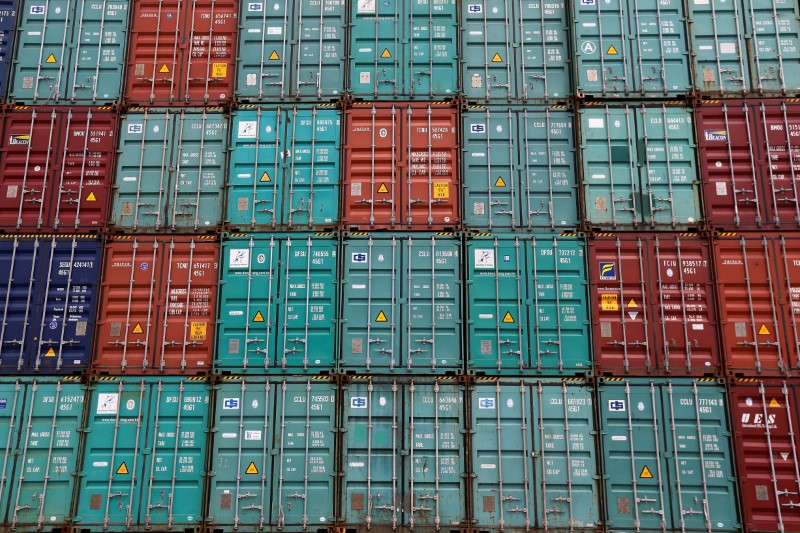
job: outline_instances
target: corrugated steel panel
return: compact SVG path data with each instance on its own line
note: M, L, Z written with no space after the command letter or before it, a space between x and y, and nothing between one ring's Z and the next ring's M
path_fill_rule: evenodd
M18 0L2 0L0 3L0 98L4 99L6 95L9 75L14 47L18 6Z
M338 240L329 234L257 234L246 236L230 236L222 242L221 286L219 294L218 329L215 367L217 371L227 373L303 372L326 373L335 370L338 288Z
M117 136L117 113L103 108L25 106L13 108L5 114L0 143L0 223L6 230L29 231L75 231L100 233L106 226Z
M345 86L347 11L344 0L304 0L297 2L285 0L281 3L272 3L262 0L242 3L241 23L236 71L237 75L236 96L240 102L255 102L297 99L311 101L330 100L344 95Z
M580 109L581 151L586 224L595 227L618 229L676 230L699 226L701 221L698 175L692 111L683 107L632 105L626 104L620 107L600 106Z
M471 390L470 426L472 473L472 506L475 525L483 531L521 531L529 528L563 530L595 529L600 524L599 485L594 414L593 387L582 381L557 383L519 381L478 381Z
M344 373L383 372L436 374L461 372L462 366L462 313L461 240L449 233L436 234L421 232L399 234L365 234L346 238L342 244L343 265L341 273L341 349L338 369Z
M450 230L457 228L461 221L459 159L458 110L452 107L427 103L357 105L345 111L344 148L344 172L342 182L342 226L349 229Z
M228 115L217 108L169 110L160 108L135 109L121 117L121 128L113 200L111 223L118 230L150 233L164 231L184 233L215 232L222 222L223 200L227 162L228 130Z
M226 104L232 100L234 86L239 0L199 0L165 3L160 0L141 0L134 3L130 31L130 43L127 59L127 73L124 97L127 103L137 105L192 105L197 106Z
M117 104L120 99L128 34L129 0L119 0L112 3L67 0L56 2L26 2L20 16L17 42L8 98L17 103L44 104L97 105Z
M117 237L108 242L105 251L100 310L97 321L97 338L93 368L102 373L124 374L193 374L210 372L213 355L218 280L219 242L200 236L168 237L138 236L134 237Z
M708 239L692 234L657 233L651 234L598 236L588 242L593 317L592 322L596 373L600 375L664 375L713 376L722 374L722 358L719 340L713 276L713 260Z
M467 239L466 287L468 336L467 369L487 375L563 375L585 374L591 370L591 360L585 246L581 238L538 235L525 237L499 236Z
M337 386L329 381L300 379L252 378L224 381L217 389L215 395L215 411L212 429L213 439L209 496L209 524L216 531L229 530L250 531L273 530L296 531L317 530L333 525L335 517L337 455L334 447L337 440Z
M466 426L466 412L463 387L454 381L416 377L410 380L382 379L354 380L343 386L342 419L343 436L341 453L342 469L342 522L357 528L442 528L457 527L466 523L466 457L463 433Z
M92 388L88 408L83 462L73 524L81 529L122 531L133 529L183 529L199 528L205 519L204 490L211 387L207 382L188 379L152 377L148 378L114 378L97 382Z
M227 199L226 222L230 228L253 231L269 231L278 228L289 230L336 227L339 217L339 192L341 129L341 112L329 105L316 106L268 107L241 106L232 116L232 138L230 142L230 168L227 184Z
M727 413L725 388L712 378L658 380L629 378L606 378L598 387L598 412L601 429L601 446L604 471L606 526L609 530L686 530L717 532L740 530L730 431Z

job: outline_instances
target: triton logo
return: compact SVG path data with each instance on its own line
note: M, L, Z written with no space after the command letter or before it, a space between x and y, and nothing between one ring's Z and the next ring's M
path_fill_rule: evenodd
M9 144L14 145L28 145L30 142L30 135L26 134L21 135L10 135Z
M704 132L705 136L705 140L710 141L728 141L728 132L725 130L705 130Z
M615 263L611 262L600 262L599 265L600 280L616 280L616 272Z

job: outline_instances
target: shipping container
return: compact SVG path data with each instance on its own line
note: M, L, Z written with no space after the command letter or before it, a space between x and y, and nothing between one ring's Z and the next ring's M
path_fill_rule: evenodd
M98 233L103 231L107 220L114 159L117 146L117 114L107 108L24 106L16 106L4 115L0 150L0 231L60 231Z
M751 532L783 531L787 533L800 531L800 510L796 501L800 490L800 464L796 432L800 422L798 411L800 404L798 385L788 381L739 378L730 383L730 404L744 527Z
M335 508L338 464L337 385L326 378L292 379L240 377L229 376L216 387L209 489L209 506L207 524L213 533L232 531L325 531L335 523Z
M602 2L593 0L574 0L573 31L576 76L576 90L580 96L591 98L686 98L693 90L690 70L690 56L687 37L686 11L682 0L607 0Z
M342 245L341 295L340 299L341 343L338 365L339 372L350 374L369 372L404 374L456 374L462 371L462 315L461 240L451 233L414 232L410 233L355 233L344 239Z
M0 99L5 99L10 69L11 70L16 30L16 23L19 0L2 0L0 3Z
M478 375L567 375L586 374L592 370L587 289L588 282L585 267L585 244L582 237L574 234L522 236L480 234L466 240L466 254L467 370Z
M567 5L565 0L556 0L548 3L502 2L498 0L477 3L461 2L461 81L462 93L468 100L489 102L566 99L572 95L570 76L572 63L568 34Z
M458 8L455 0L402 0L395 2L378 2L374 0L353 0L351 8L349 55L349 93L355 97L369 100L398 99L433 100L437 98L454 98L458 95L459 61L457 16Z
M2 477L0 481L0 516L5 527L15 531L65 531L71 518L70 513L80 451L79 440L83 427L83 416L86 391L78 376L67 376L61 379L49 378L0 378L0 428L0 443L5 443L2 460Z
M719 300L720 328L728 372L733 375L748 377L796 374L800 369L800 274L800 238L794 235L754 233L740 234L731 233L714 238L713 243L717 292Z
M339 520L356 531L396 529L430 531L451 531L467 524L467 474L464 437L467 415L464 387L451 378L415 377L406 379L376 378L354 378L343 385L342 416L342 508Z
M85 371L90 362L98 298L102 245L97 237L76 235L3 235L0 241L0 301L4 302L0 327L0 374L79 374Z
M651 106L626 104L618 107L603 106L585 107L580 110L580 140L585 208L585 225L593 227L618 230L650 230L673 231L701 226L701 215L699 193L700 184L697 167L693 120L690 108L663 105Z
M8 99L18 104L113 105L120 101L128 36L129 0L121 0L112 3L63 0L56 2L26 2L19 16L15 50Z
M242 3L236 71L236 96L239 102L269 102L293 100L320 101L337 99L345 94L345 72L347 57L346 21L347 11L344 0L303 0L296 2L285 1L270 5L266 0Z
M576 229L580 224L578 209L578 184L574 138L574 113L565 109L551 108L494 107L490 108L472 108L462 113L463 224L465 228L487 231L496 230L550 230Z
M217 326L216 372L227 374L248 373L312 372L316 374L326 374L335 370L336 354L338 271L338 239L332 234L298 234L276 234L230 235L223 239Z
M116 232L140 232L215 233L221 226L228 145L228 115L219 108L169 110L161 108L133 109L121 117L121 128L113 197L111 224Z
M800 8L796 2L781 0L766 2L762 0L745 0L741 2L709 1L695 0L688 3L688 13L695 85L700 94L712 97L738 97L749 95L760 97L800 96L800 12Z
M601 526L594 412L593 386L581 379L558 382L513 380L499 381L478 378L470 393L470 442L473 522L479 531L552 531L595 530Z
M161 530L199 531L204 523L207 443L209 422L211 387L203 378L186 378L140 377L136 378L106 377L92 385L87 413L82 465L72 530L77 533L89 533L100 531Z
M331 104L283 107L240 106L232 115L232 138L230 144L230 169L227 183L226 224L229 228L244 231L273 231L277 228L289 230L308 230L314 228L335 229L339 218L339 196L341 129L341 112Z
M342 227L347 229L440 230L457 229L461 224L459 158L458 110L452 106L433 103L394 103L390 104L357 104L345 111L345 126L343 134L344 156L342 183Z
M606 526L608 531L702 531L711 533L740 531L734 463L725 387L713 378L686 379L601 378L598 387L598 411L605 500Z
M595 373L599 375L660 376L719 376L723 371L715 299L712 252L709 240L696 234L656 233L635 235L619 234L601 234L588 241Z
M213 358L220 244L212 236L161 237L155 236L122 237L112 237L106 245L97 326L97 340L94 352L93 371L102 374L179 374L192 375L210 372Z
M239 5L239 0L193 0L189 2L164 2L160 0L140 0L133 3L124 95L125 102L130 105L171 106L203 106L228 104L232 99L234 87Z
M705 213L711 227L722 230L757 230L800 229L800 198L797 193L800 185L800 142L792 138L800 128L800 100L729 100L722 103L705 103L697 108L697 131L700 166L703 183Z

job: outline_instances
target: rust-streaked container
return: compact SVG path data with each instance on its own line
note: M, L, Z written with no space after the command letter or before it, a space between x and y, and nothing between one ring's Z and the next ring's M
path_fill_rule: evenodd
M754 377L797 374L800 369L800 336L798 330L800 311L800 236L787 237L778 233L753 233L741 234L732 233L717 235L713 240L716 283L719 302L720 328L728 373L735 376Z
M450 104L397 102L388 103L356 104L345 112L344 147L344 171L342 191L342 228L361 230L389 229L398 230L457 230L461 222L459 160L458 110Z
M117 134L117 113L108 108L31 106L16 106L4 114L0 144L0 226L5 231L41 231L98 232L102 230L107 218Z
M800 424L800 383L775 379L762 380L749 378L742 378L731 381L729 389L729 400L744 528L749 532L776 532L795 533L800 532L800 507L797 502L800 490L800 444L796 435Z
M134 2L129 43L124 100L129 105L217 105L229 103L232 97L235 75L235 52L238 30L238 0L194 0L190 2L166 2L159 0L143 0Z
M106 245L93 368L99 374L143 375L147 374L192 375L210 372L213 356L220 245L214 236L183 236L177 237L138 236L112 238Z
M716 376L722 374L722 367L713 284L711 251L708 239L692 233L640 233L636 234L600 234L588 241L588 249L595 372L605 376Z
M800 99L784 100L730 100L723 103L703 104L697 110L699 161L702 176L706 216L711 227L721 230L800 230L800 120Z

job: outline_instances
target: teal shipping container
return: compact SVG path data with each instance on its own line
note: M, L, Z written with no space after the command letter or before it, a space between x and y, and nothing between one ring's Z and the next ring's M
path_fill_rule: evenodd
M610 532L640 530L725 532L741 530L737 504L737 497L725 387L714 378L653 380L645 378L601 378L598 388L598 406L605 491L606 529Z
M602 98L686 98L693 90L690 65L686 11L682 0L573 0L573 33L577 92L580 96Z
M455 98L458 93L458 50L457 5L455 0L399 0L395 2L372 0L353 0L351 10L349 54L349 93L358 98L369 100L403 99L428 100L439 98Z
M337 437L337 385L325 379L229 378L216 387L212 433L213 439L210 470L208 531L219 533L234 531L325 531L334 524L334 511L337 459L334 448Z
M0 442L5 444L2 459L2 477L0 481L0 514L4 526L16 531L54 531L68 527L80 448L79 441L83 425L85 389L77 377L43 379L32 378L3 378L0 383Z
M332 100L344 95L345 86L347 10L344 0L309 0L272 2L257 0L241 2L238 56L236 64L236 96L239 102L253 102L298 100L317 101Z
M329 103L311 106L271 107L241 106L232 115L232 136L230 144L230 169L227 184L226 223L229 228L241 231L272 231L278 228L289 230L308 230L314 228L335 228L339 217L339 199L341 128L341 111Z
M89 2L81 0L38 1L25 2L18 17L17 42L14 55L8 97L10 101L20 104L110 105L120 102L128 34L129 0L120 0L113 2Z
M574 138L574 112L565 109L545 107L475 107L462 112L463 224L465 228L481 231L504 230L549 230L558 231L577 228L580 223L578 208L578 184Z
M348 374L371 372L450 374L459 373L462 368L462 316L461 240L451 233L414 232L410 233L359 233L350 233L342 242L341 303L341 350L339 356L338 371Z
M695 85L700 94L712 97L740 97L750 95L758 97L800 96L800 5L794 0L745 0L741 2L727 2L723 0L693 0L688 3L689 28L693 55Z
M204 494L211 388L204 378L129 378L101 377L92 385L87 415L79 489L73 526L76 533L93 533L99 531L160 530L180 530L197 531L203 523L205 507Z
M588 285L585 263L585 243L582 237L574 234L563 236L543 235L523 236L480 234L466 241L467 370L478 375L584 375L592 370L587 289Z
M113 196L111 224L115 230L130 232L169 232L184 233L215 232L221 225L228 142L228 115L219 108L169 110L162 108L134 108L122 117Z
M467 524L467 484L464 434L466 427L465 389L452 378L437 379L416 377L412 379L355 379L343 385L342 416L342 510L340 520L357 531L374 528L380 531L396 530L451 531Z
M699 192L700 180L698 173L692 110L682 107L625 105L619 107L599 106L580 109L580 149L585 209L585 224L594 228L620 230L653 230L670 231L700 227L701 217Z
M461 1L461 85L464 96L471 101L495 102L506 101L564 99L572 95L570 76L571 72L571 57L569 47L569 27L566 0L554 0L547 2L508 2L499 0L471 1Z
M511 380L491 382L479 379L471 389L470 446L473 485L472 494L473 522L480 531L528 531L533 528L542 531L596 530L600 525L599 482L597 474L596 437L594 414L593 386L580 379L559 382Z
M279 234L227 235L222 244L222 258L217 327L217 346L214 371L226 374L251 373L331 373L335 368L337 295L338 291L338 240L331 234Z

